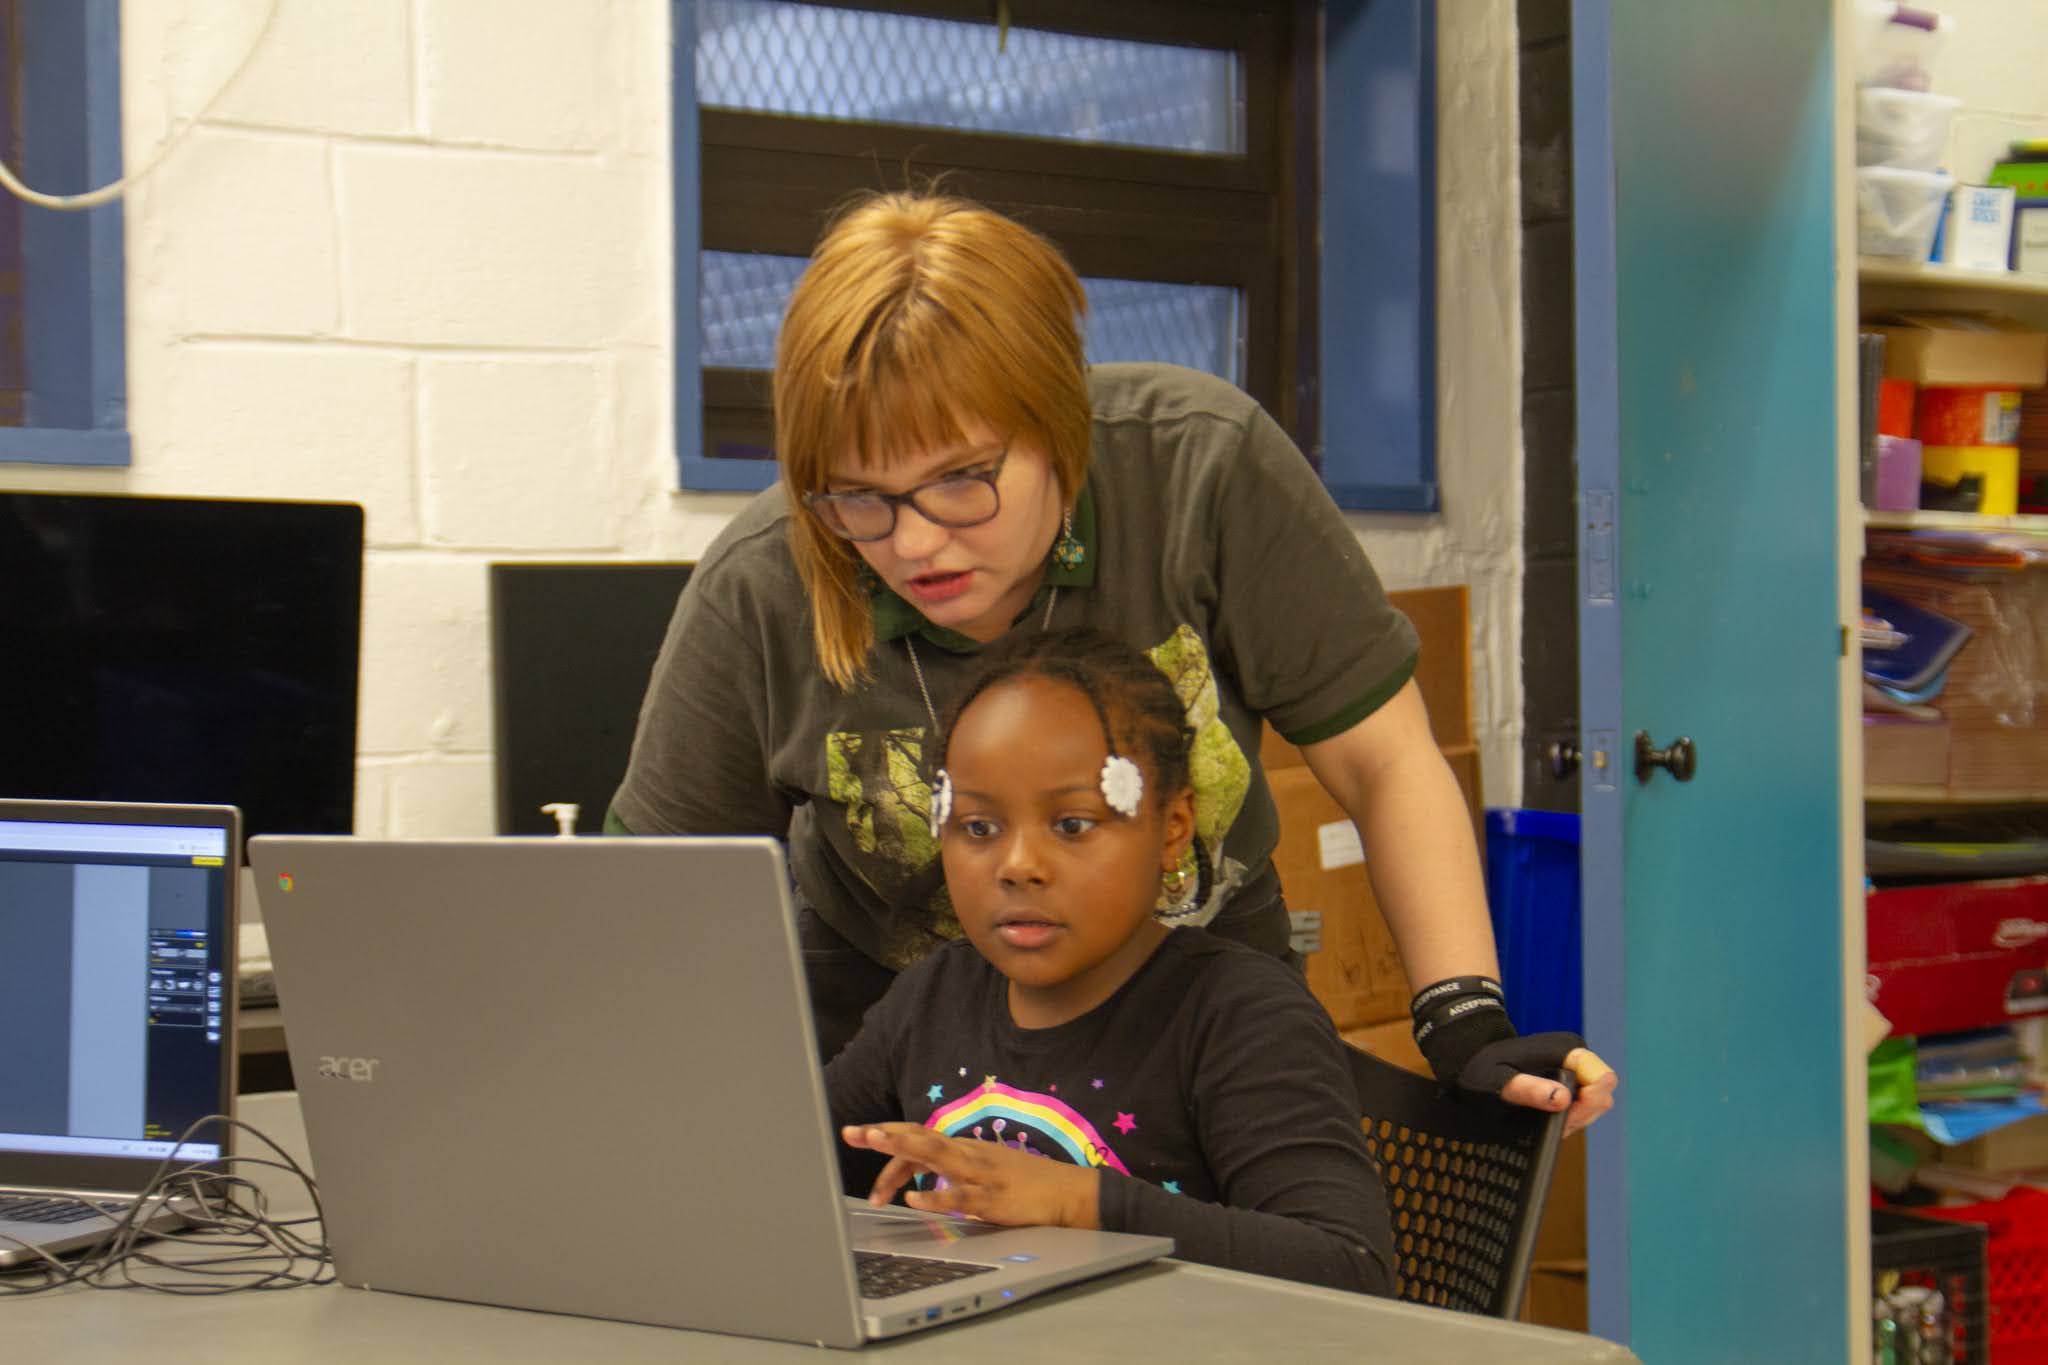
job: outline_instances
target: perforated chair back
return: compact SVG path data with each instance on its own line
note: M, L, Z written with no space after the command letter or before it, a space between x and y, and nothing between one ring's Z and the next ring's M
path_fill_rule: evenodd
M1519 1315L1565 1117L1454 1091L1353 1047L1348 1052L1368 1146L1385 1177L1395 1240L1401 1299L1509 1319Z

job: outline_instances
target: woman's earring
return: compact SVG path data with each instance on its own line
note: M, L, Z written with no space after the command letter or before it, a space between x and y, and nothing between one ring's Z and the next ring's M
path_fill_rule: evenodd
M1070 508L1063 513L1061 529L1053 544L1051 553L1054 560L1060 567L1071 570L1080 566L1086 559L1087 549L1073 534L1073 512Z

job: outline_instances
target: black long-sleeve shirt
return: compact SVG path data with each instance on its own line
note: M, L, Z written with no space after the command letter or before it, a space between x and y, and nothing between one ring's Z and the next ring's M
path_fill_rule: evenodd
M987 1140L1102 1170L1099 1219L1106 1230L1171 1236L1179 1258L1339 1288L1387 1295L1394 1284L1391 1228L1382 1181L1364 1147L1354 1091L1333 1025L1296 973L1272 958L1194 928L1177 929L1107 1002L1073 1021L1048 1029L1021 1029L1010 1020L1006 980L964 941L953 942L902 973L825 1075L835 1126L907 1119L955 1137Z

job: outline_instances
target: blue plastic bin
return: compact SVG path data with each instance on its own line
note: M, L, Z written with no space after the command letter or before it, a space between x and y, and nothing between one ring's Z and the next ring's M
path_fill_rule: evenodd
M1583 993L1581 951L1580 821L1578 815L1513 808L1489 808L1486 814L1486 879L1488 899L1510 1017L1520 1033L1560 1030L1583 1033Z

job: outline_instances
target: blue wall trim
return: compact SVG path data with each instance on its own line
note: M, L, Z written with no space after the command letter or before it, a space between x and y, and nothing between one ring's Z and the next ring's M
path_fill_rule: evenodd
M1321 234L1322 474L1339 506L1359 510L1436 511L1439 505L1436 463L1435 0L1327 0Z
M772 486L777 479L779 467L774 461L709 458L686 453L679 457L682 488L698 491L727 491L756 492Z
M1576 341L1576 455L1579 485L1578 556L1582 592L1579 619L1581 754L1582 969L1585 1034L1624 1078L1629 1075L1627 1012L1622 795L1615 777L1622 758L1618 737L1621 712L1621 623L1615 595L1614 494L1619 482L1620 409L1610 0L1571 0L1571 53ZM1623 1343L1630 1339L1628 1191L1629 1099L1624 1086L1611 1113L1587 1130L1588 1318L1592 1334ZM1593 755L1605 751L1606 767L1594 767Z
M125 377L125 294L122 208L119 201L79 214L26 206L23 220L24 311L29 389L25 425L0 438L0 461L101 465L129 463ZM119 179L122 172L119 73L119 0L24 0L20 12L24 52L22 97L25 177L35 188L73 194Z
M74 430L46 427L0 427L0 463L84 466L125 466L131 462L131 443L129 433L124 430Z
M701 367L700 270L701 242L700 185L700 136L695 78L696 0L671 0L671 54L673 274L674 417L680 488L694 490L724 490L765 487L775 476L771 465L765 481L733 484L728 462L707 458L703 451L703 391ZM748 468L737 472L760 481L761 470Z

